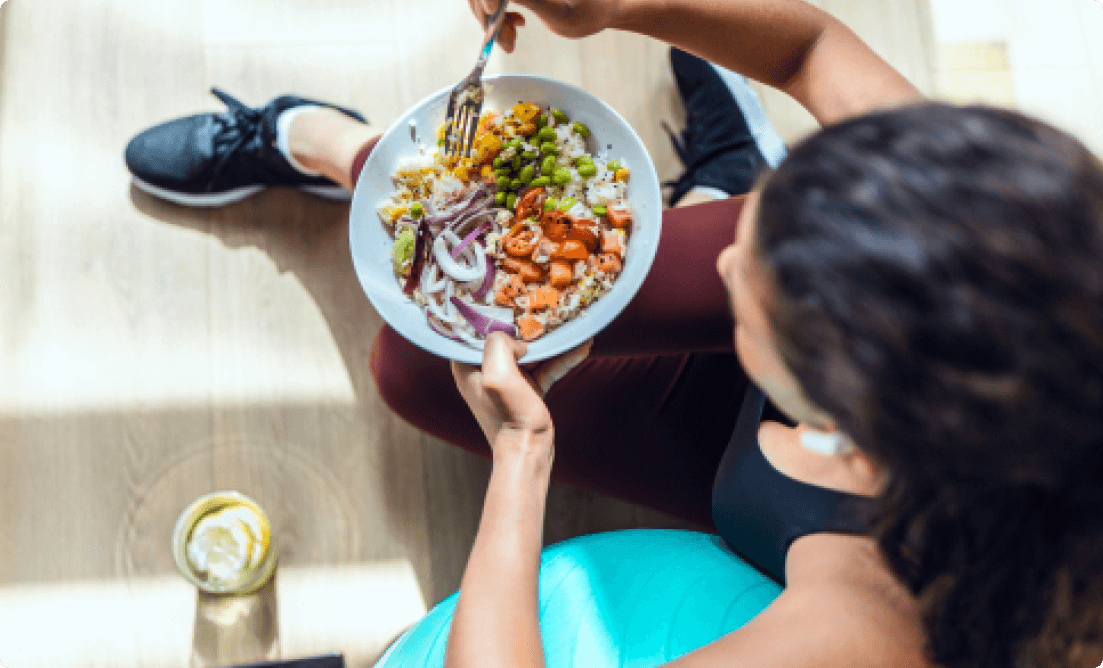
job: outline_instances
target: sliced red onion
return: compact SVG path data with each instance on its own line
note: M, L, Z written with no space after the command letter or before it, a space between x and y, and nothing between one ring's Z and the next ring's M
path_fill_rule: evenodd
M516 329L513 325L509 325L490 318L477 311L453 295L451 301L459 312L476 331L476 332L485 337L490 331L502 331L508 334L512 337L516 337Z
M486 262L487 268L482 284L473 292L473 297L478 300L483 300L494 285L496 274L496 270L494 262Z
M427 312L427 323L431 330L451 340L463 342L463 340L453 332L446 329L444 325L440 323L431 315Z
M444 230L437 238L433 245L433 254L444 273L459 282L466 282L475 280L485 274L486 257L485 252L479 245L469 246L461 251L461 257L468 257L473 260L470 264L464 265L453 259L447 247L447 243L458 244L460 240L457 236L448 230Z
M462 327L457 327L456 332L462 341L475 348L481 350L485 348L485 339L477 337L470 334Z
M427 295L436 293L444 289L448 278L440 270L436 263L431 260L426 263L426 267L421 280L421 290L423 294Z
M487 223L483 222L463 238L451 251L451 257L454 259L473 241L486 230Z
M496 320L503 323L510 324L514 322L514 312L512 308L484 304L472 303L467 303L471 308L492 320Z

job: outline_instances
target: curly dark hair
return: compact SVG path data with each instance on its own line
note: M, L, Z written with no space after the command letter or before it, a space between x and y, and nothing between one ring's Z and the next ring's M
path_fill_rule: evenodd
M1103 164L1073 137L1023 114L986 107L925 103L859 117L824 129L798 145L764 185L757 218L756 249L772 282L767 309L780 353L811 401L828 412L865 452L890 472L875 536L890 568L917 597L927 630L931 661L948 668L1094 667L1103 657Z

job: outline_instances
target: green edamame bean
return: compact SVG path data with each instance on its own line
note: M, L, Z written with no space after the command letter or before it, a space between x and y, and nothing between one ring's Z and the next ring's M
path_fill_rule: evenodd
M537 154L532 151L525 151L521 153L521 157L526 160L532 160L536 158Z
M606 215L607 211L606 207L600 205L593 207L592 211L593 211L594 215L599 217Z
M540 176L533 179L529 184L530 187L545 187L551 184L551 178L548 176Z
M522 163L522 159L520 155L517 155L512 158L511 162L511 166L514 171L518 171L521 167Z
M499 190L505 190L509 188L511 180L508 176L503 175L499 176L497 182Z
M564 185L570 182L572 178L570 171L564 168L557 168L553 171L552 178L553 182L560 185Z
M495 194L494 201L495 206L499 206L499 207L504 205L506 201L506 193L501 191L500 191Z
M621 169L621 164L617 161L613 160L608 162L606 167L610 171L615 172Z
M506 198L506 207L511 210L515 210L518 197L515 193L510 193Z
M542 128L548 126L548 117L544 114L540 114L536 120L536 124L538 128Z
M555 168L556 163L555 156L549 155L542 160L540 168L542 175L551 176Z
M525 184L530 183L535 177L535 167L530 164L523 167L518 177L518 180Z
M516 178L511 181L509 185L509 189L515 191L520 189L524 184L522 180L518 178Z
M544 200L543 208L544 212L549 212L557 208L557 199L549 197Z
M552 109L551 112L552 115L558 123L563 124L568 123L570 120L568 116L563 112L556 109Z
M555 143L553 142L543 142L540 146L540 150L542 154L549 155L557 155L559 151Z
M410 208L410 213L413 217L418 218L424 215L424 207L421 202L414 202Z
M504 164L504 162L500 156L497 156L493 159L492 166L495 170L502 168Z
M572 127L576 133L580 135L584 138L588 138L590 135L590 130L583 124L579 122L575 122Z
M584 164L593 164L593 159L586 155L577 157L574 161L576 167L580 166Z
M584 178L589 178L595 176L597 172L597 166L591 162L592 163L584 163L578 166L577 170L579 175Z
M558 205L558 209L561 211L567 211L571 209L576 203L576 198L568 196L562 199Z
M557 135L554 129L550 127L544 127L539 130L537 137L543 142L553 142L557 139Z

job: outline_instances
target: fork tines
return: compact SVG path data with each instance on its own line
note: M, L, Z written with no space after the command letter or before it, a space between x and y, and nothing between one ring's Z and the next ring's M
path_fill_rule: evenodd
M447 125L445 140L445 154L449 156L470 157L479 119L481 114L482 100L482 95L475 94L468 88L457 87L450 97L448 112L445 120L452 119L451 123ZM457 98L462 99L458 111L456 108Z

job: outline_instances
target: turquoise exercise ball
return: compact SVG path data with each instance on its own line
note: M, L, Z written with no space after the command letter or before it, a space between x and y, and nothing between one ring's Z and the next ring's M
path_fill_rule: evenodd
M716 536L689 531L637 529L585 536L550 546L543 551L539 584L540 625L547 668L642 668L662 665L722 637L749 621L778 596L781 587L734 555ZM426 617L407 631L381 658L375 668L441 668L456 600L455 593L431 610Z

